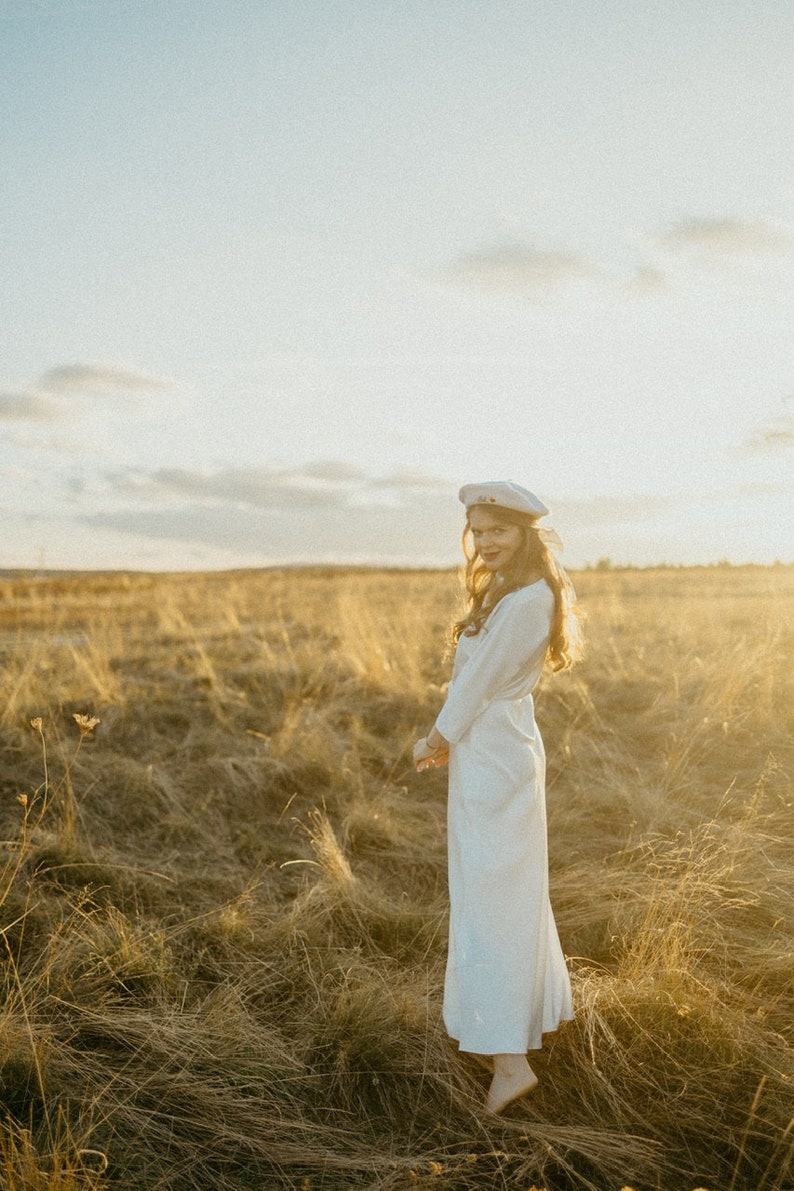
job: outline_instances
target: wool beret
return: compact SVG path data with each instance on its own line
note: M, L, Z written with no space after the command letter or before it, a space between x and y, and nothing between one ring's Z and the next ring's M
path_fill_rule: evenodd
M475 505L500 506L539 517L547 514L549 510L531 491L511 481L498 481L464 485L459 491L459 499L468 509Z

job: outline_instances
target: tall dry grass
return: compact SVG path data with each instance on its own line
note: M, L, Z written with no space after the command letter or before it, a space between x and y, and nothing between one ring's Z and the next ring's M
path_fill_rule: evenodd
M552 896L574 983L577 1016L532 1060L543 1078L536 1096L498 1121L480 1115L484 1075L455 1053L439 1022L446 926L443 773L412 774L409 744L440 707L449 660L443 638L459 592L454 574L324 570L197 575L18 576L0 583L2 785L0 891L3 998L0 1010L0 1182L14 1191L384 1188L500 1188L781 1191L792 1184L793 848L791 826L791 571L788 567L582 573L576 583L588 615L589 657L572 675L544 679L537 708L548 750Z

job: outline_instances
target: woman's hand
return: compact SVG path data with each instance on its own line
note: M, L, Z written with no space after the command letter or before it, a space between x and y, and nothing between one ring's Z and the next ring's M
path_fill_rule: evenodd
M413 747L413 764L418 773L428 768L446 764L449 759L449 746L446 740L433 730L429 736L418 740Z

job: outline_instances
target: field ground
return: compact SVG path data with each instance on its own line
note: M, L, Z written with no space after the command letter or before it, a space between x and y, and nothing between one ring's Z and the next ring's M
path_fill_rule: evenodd
M794 712L791 684L792 567L585 572L574 577L587 616L588 658L569 675L543 678L537 710L547 749L552 898L574 985L576 1017L531 1058L542 1084L527 1103L490 1122L478 1110L486 1077L453 1050L439 1021L446 934L443 771L414 775L409 747L440 708L450 661L444 638L459 591L453 573L311 570L192 575L6 575L1 581L0 941L4 950L0 1020L0 1184L12 1191L251 1191L255 1189L574 1189L657 1191L783 1191L793 1185L794 840L790 775Z

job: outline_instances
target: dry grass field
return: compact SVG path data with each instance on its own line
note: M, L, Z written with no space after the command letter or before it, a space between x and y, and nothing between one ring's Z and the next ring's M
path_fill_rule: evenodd
M0 1010L0 1184L9 1191L238 1191L347 1189L682 1191L782 1191L793 1186L794 835L792 828L791 568L716 568L590 572L574 577L587 615L588 659L569 675L544 678L536 706L547 749L552 900L573 979L577 1016L531 1058L542 1079L538 1092L497 1121L479 1115L485 1074L455 1053L439 1022L446 925L444 771L414 775L409 746L439 708L450 661L444 638L459 591L454 574L312 570L193 575L10 576L0 582L1 689L0 908L3 995Z

